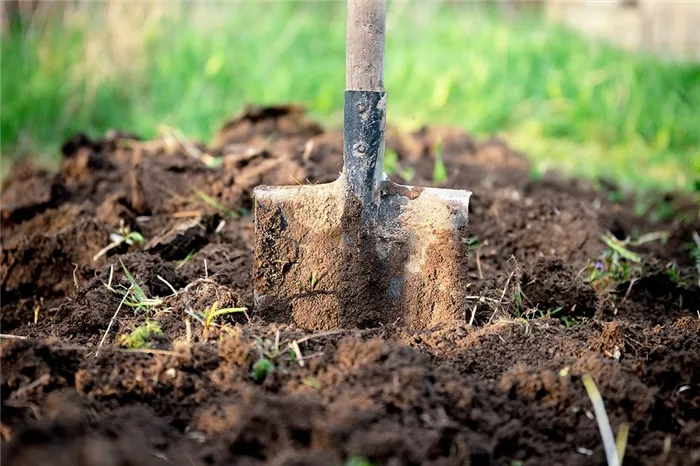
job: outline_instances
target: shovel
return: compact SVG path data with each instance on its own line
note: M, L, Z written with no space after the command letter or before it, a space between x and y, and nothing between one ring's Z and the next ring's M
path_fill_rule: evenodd
M254 189L255 246L253 278L255 312L267 321L294 324L299 328L318 331L339 328L367 328L396 323L412 328L426 328L448 320L464 318L466 308L468 240L468 205L471 193L467 191L405 186L390 181L383 170L387 97L383 86L386 0L349 0L347 4L346 59L346 89L344 97L344 164L339 179L329 184L276 187L260 186Z

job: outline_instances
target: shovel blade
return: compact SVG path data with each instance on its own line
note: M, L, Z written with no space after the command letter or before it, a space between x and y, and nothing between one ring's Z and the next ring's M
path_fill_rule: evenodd
M254 277L255 312L269 321L290 323L307 330L325 330L337 328L367 328L397 322L412 328L425 328L447 320L464 318L467 283L468 233L467 215L470 193L466 191L401 186L387 180L381 183L379 201L370 221L363 221L361 202L348 194L343 176L330 184L286 187L259 187L255 189L255 254Z

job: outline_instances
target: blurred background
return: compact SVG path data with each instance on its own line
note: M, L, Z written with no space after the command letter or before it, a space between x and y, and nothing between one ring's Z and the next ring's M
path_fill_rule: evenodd
M638 0L590 1L388 1L386 87L389 94L389 124L408 131L426 124L457 126L479 137L499 136L532 158L536 173L554 168L573 175L612 178L627 187L700 191L700 27L700 2ZM192 139L209 142L222 123L248 103L263 104L299 102L326 127L341 127L345 52L345 3L341 1L81 1L43 2L2 0L0 141L4 174L13 160L29 158L50 166L58 161L60 143L79 130L97 138L113 127L151 138L167 125Z

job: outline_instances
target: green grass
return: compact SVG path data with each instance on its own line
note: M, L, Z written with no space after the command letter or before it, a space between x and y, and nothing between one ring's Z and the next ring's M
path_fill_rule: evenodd
M129 226L125 225L123 220L121 220L119 230L110 234L110 243L99 251L93 258L94 262L100 257L104 255L111 250L125 244L131 246L135 244L142 245L144 241L143 235L136 231L131 231Z
M195 311L188 310L187 313L201 323L205 330L208 330L212 325L217 325L215 322L218 317L230 314L239 313L246 313L247 308L243 307L239 307L219 308L219 301L215 301L212 306L208 308L202 313L198 313Z
M248 102L263 104L292 101L305 103L313 115L329 127L341 126L344 82L345 17L344 2L228 2L215 4L156 2L141 5L129 2L123 5L86 4L92 16L69 15L70 24L16 30L2 41L2 116L0 130L3 153L16 156L41 155L56 158L61 141L79 129L98 136L110 128L119 128L154 137L162 123L179 129L190 138L209 141L222 122ZM409 130L425 123L456 125L481 137L497 133L535 160L535 172L552 167L587 177L608 175L628 186L692 189L700 176L700 134L697 117L700 111L700 65L669 64L584 40L570 32L529 17L508 21L483 6L389 1L385 84L389 95L389 123Z
M129 349L136 349L149 348L152 346L150 340L154 337L162 335L162 331L160 325L154 321L147 321L145 324L135 328L130 333L124 334L119 337L119 344Z
M262 358L257 360L254 364L252 369L249 375L254 381L259 382L264 380L269 373L274 371L274 364L269 360L265 358Z

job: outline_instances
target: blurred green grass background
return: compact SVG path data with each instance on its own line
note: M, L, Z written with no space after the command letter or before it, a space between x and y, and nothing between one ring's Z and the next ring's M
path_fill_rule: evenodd
M113 2L85 4L61 10L61 21L36 15L32 22L11 30L1 43L1 141L4 160L33 156L46 162L56 161L61 141L80 130L97 137L112 127L154 138L163 123L179 129L190 138L208 141L226 118L237 112L246 103L302 102L325 127L342 126L345 41L345 2L243 2L209 3ZM497 134L532 158L536 173L552 167L572 175L613 178L626 187L693 190L700 179L700 64L667 64L655 58L621 51L589 41L530 14L508 19L483 3L389 2L387 21L386 87L389 94L389 124L408 130L427 124L445 124L460 127L482 138Z

